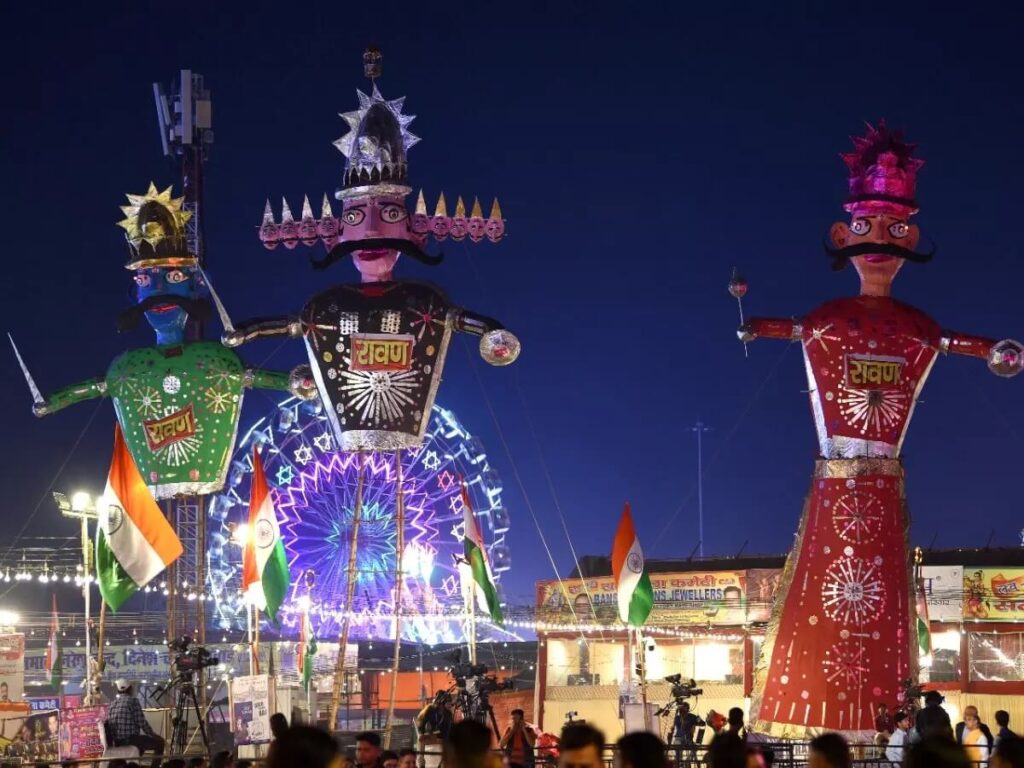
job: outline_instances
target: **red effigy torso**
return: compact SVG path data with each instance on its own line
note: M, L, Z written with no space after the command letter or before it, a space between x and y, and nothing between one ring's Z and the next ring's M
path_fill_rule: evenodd
M940 348L941 332L936 322L919 310L890 298L860 296L828 302L810 313L802 322L802 338L812 407L822 456L826 458L897 457L917 398Z
M913 604L909 566L902 469L897 458L916 399L942 345L939 325L917 309L888 298L860 297L831 301L807 315L800 330L821 454L801 521L800 533L789 558L757 672L755 728L775 735L804 737L820 729L871 732L877 704L895 705L902 680L910 677L914 668L912 636Z

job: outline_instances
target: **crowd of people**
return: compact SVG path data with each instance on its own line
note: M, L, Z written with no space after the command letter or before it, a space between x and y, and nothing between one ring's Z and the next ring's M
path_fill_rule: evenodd
M980 765L997 762L994 758L1000 743L1006 740L1016 738L1016 734L1009 728L1010 716L1006 710L998 710L993 714L997 728L994 733L988 724L982 721L977 706L969 705L964 708L964 719L954 727L946 710L942 707L943 697L938 691L930 691L925 696L925 706L915 712L898 710L890 716L887 705L879 705L875 722L876 733L875 744L883 749L886 759L893 763L900 763L905 753L916 744L930 737L951 740L963 750L971 764Z
M499 733L476 721L443 717L425 726L418 718L419 733L436 737L426 749L439 752L430 765L442 764L444 768L534 768L540 762L557 761L557 768L606 768L610 761L617 768L664 768L677 762L704 768L772 768L781 745L764 742L746 732L743 709L731 708L703 752L686 740L670 748L654 733L638 732L621 737L610 750L603 732L584 722L570 722L563 727L556 751L541 746L541 735L527 723L523 710L513 709L510 721L493 749L493 739ZM937 691L926 694L924 707L912 713L898 710L891 715L885 705L878 706L875 749L853 749L839 733L823 733L809 742L806 760L808 768L852 768L855 753L859 762L913 768L1024 768L1024 740L1010 729L1007 711L994 712L995 730L981 720L976 706L965 707L963 720L954 726ZM383 750L380 735L371 731L356 734L354 751L348 755L329 732L305 725L290 725L280 712L271 717L272 744L264 764L269 768L424 768L422 750ZM251 763L225 751L206 758L164 760L162 768L249 768ZM135 712L126 709L123 719L134 729L142 729ZM137 763L113 760L109 768L139 768Z

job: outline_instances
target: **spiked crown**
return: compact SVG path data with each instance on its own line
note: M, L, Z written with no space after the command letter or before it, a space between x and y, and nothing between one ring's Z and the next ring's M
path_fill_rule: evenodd
M407 129L415 116L401 113L405 97L389 100L384 99L374 82L370 96L358 90L359 109L340 114L349 126L349 132L333 143L346 158L342 188L336 194L338 200L375 191L385 194L408 194L411 190L408 186L407 151L421 139Z
M867 134L862 137L852 137L855 151L841 155L849 171L849 196L843 205L846 210L852 212L859 210L890 208L902 213L917 213L917 204L915 199L916 175L925 161L912 157L916 145L905 142L901 131L890 131L883 118L876 128L867 123Z
M130 254L126 268L132 270L148 267L194 266L198 263L197 257L189 252L185 226L193 214L182 207L184 198L171 198L171 186L160 192L152 182L144 195L127 194L129 204L120 208L126 218L116 223L126 231Z

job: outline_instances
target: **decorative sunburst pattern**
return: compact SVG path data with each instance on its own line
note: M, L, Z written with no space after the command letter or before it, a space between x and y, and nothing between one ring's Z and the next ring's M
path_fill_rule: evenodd
M137 413L144 419L151 419L161 412L162 406L162 396L159 390L151 386L140 385L135 390L135 394L132 399L134 405Z
M226 412L233 404L237 396L226 390L218 389L214 387L208 387L204 393L208 409L212 412L218 414Z
M827 569L822 589L822 594L824 610L830 618L843 624L859 626L877 619L880 615L885 603L885 586L881 580L878 566L860 558L847 556L840 558Z
M885 431L902 422L909 406L910 399L905 392L894 390L847 389L838 398L841 413L848 423L863 435L880 435Z
M844 541L855 543L866 543L874 540L879 532L882 521L881 506L877 497L864 491L856 490L841 496L833 506L833 525L836 532Z
M376 371L356 371L348 369L340 373L345 382L340 389L345 394L349 409L359 413L361 419L376 424L392 422L404 417L408 406L416 406L412 395L422 387L420 371L413 370L400 372Z
M348 560L359 477L360 454L335 451L326 436L327 419L318 402L304 403L292 397L259 422L239 440L228 490L211 501L211 518L222 522L224 532L212 536L210 585L218 599L218 624L222 627L240 626L243 614L239 599L240 557L237 547L227 546L228 524L245 519L253 444L261 444L265 471L271 479L293 581L293 598L306 594L301 574L311 570L316 576L313 592L314 624L320 636L335 635L339 627L337 613L345 600ZM422 447L401 451L406 522L402 605L404 637L429 642L454 642L464 636L461 621L445 615L464 610L455 556L462 554L462 486L455 478L464 477L498 584L511 562L506 540L510 517L502 505L500 480L488 464L483 447L450 412L435 405ZM354 611L360 616L352 631L353 637L387 636L393 629L386 617L395 610L394 575L396 564L396 453L363 453L362 511L358 536ZM480 624L481 638L496 631ZM285 622L290 632L289 607L285 605Z
M846 687L855 688L859 687L863 674L869 670L868 661L865 650L861 645L844 641L835 644L832 648L826 651L826 657L822 663L827 682Z

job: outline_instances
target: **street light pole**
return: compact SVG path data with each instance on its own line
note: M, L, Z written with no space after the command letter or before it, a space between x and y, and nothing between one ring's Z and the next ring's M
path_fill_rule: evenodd
M698 524L699 528L698 533L699 538L698 545L698 551L700 559L704 557L704 530L703 503L702 440L702 433L710 431L710 428L704 425L699 418L695 426L690 429L696 433L697 437L698 501Z
M83 590L85 621L86 691L86 703L90 702L92 694L89 667L91 659L90 614L90 604L92 561L92 549L88 525L90 520L98 520L98 515L93 498L89 494L82 492L75 492L70 500L64 493L54 492L53 497L62 515L66 517L79 520L81 528L81 541L83 561ZM99 652L102 657L102 647Z

